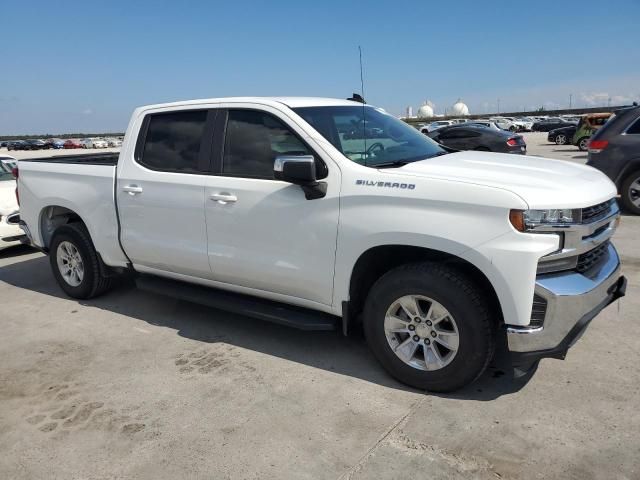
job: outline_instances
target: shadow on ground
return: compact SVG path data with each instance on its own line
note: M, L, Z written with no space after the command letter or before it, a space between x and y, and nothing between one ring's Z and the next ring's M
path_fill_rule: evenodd
M131 281L125 281L111 292L99 298L79 303L145 321L149 324L172 329L180 336L204 343L222 342L325 370L371 382L385 387L418 392L396 381L385 372L369 351L361 333L356 333L346 338L337 332L305 332L289 328L138 290ZM503 344L499 349L492 363L480 379L471 385L452 394L440 395L449 398L482 401L487 401L519 391L534 374L535 369L520 378L515 378ZM0 267L0 280L16 287L59 298L67 299L54 280L46 257L40 256ZM13 252L0 253L0 259L13 255L26 255L34 252L27 249L18 249Z

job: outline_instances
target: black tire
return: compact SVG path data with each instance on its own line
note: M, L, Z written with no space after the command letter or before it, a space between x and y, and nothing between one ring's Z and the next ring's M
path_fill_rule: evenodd
M640 169L628 175L623 182L620 193L623 206L628 212L636 215L640 215L640 207L635 205L632 200L640 197L640 190L631 187L636 181L640 181Z
M113 277L107 277L102 275L100 267L100 260L85 226L80 223L70 223L57 228L50 245L49 258L53 273L58 283L64 292L71 297L79 299L89 299L100 295L108 290L112 285ZM73 286L66 282L61 273L57 261L57 253L58 247L64 240L74 245L81 256L84 267L83 279L78 286Z
M474 381L484 372L494 354L496 339L496 329L490 315L488 306L477 286L463 274L452 268L436 263L425 262L400 266L383 275L374 285L368 294L364 311L364 330L367 342L373 353L387 371L399 381L416 388L437 392L446 392L458 389ZM459 346L456 354L451 363L437 370L427 371L412 367L400 359L391 348L384 331L384 322L387 311L396 300L406 295L424 295L438 302L448 310L455 319L459 336Z
M580 151L587 151L588 149L589 137L583 137L578 140L577 145Z

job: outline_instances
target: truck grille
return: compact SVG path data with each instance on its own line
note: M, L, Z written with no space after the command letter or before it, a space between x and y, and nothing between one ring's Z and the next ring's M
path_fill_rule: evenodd
M530 322L530 327L542 327L543 325L547 309L547 301L542 297L536 294L534 294L532 310Z
M607 250L608 252L609 240L601 244L595 248L589 251L582 254L578 257L578 262L575 270L581 273L587 272L597 265L606 258Z
M591 223L605 217L609 211L612 206L616 203L616 199L611 199L607 201L590 207L582 208L582 223Z

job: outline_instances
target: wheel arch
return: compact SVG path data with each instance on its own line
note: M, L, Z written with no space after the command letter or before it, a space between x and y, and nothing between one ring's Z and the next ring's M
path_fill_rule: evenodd
M456 255L439 250L422 247L406 245L389 244L372 247L362 253L356 261L351 272L349 284L349 292L348 314L350 318L357 317L362 311L368 293L375 282L383 275L392 269L405 264L428 261L444 263L460 271L468 276L484 291L488 292L488 298L491 309L500 323L503 323L503 310L497 293L493 285L485 273L478 267L469 261Z
M60 205L50 205L41 209L38 225L42 242L42 247L46 252L49 248L53 236L58 228L63 225L74 222L80 222L88 229L87 224L78 213L71 209Z
M621 169L616 179L615 183L619 191L627 177L629 175L636 171L640 170L640 157L636 157L626 162L625 166Z

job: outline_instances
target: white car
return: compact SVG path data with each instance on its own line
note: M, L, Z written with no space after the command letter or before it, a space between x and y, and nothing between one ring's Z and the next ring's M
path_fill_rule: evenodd
M108 145L106 141L99 139L91 138L87 138L80 141L82 148L88 149L107 148Z
M430 133L440 128L447 126L453 125L455 122L450 120L443 120L441 121L435 121L424 127L421 130L422 133Z
M16 183L9 167L4 162L0 162L0 250L26 242L25 234L19 226L20 217L18 210L18 205L16 197Z
M369 105L340 99L285 97L241 97L185 101L137 108L131 117L120 154L20 160L18 184L22 225L35 246L48 253L53 275L61 289L72 298L89 299L109 289L117 275L133 273L140 288L307 330L341 329L345 334L361 321L370 350L391 375L416 388L438 391L458 389L479 377L490 362L496 346L504 342L514 363L526 371L544 357L562 358L600 311L625 293L626 283L612 238L620 220L616 187L602 172L580 164L542 158L477 151L448 151L404 122ZM361 135L348 138L339 132L347 126Z
M500 129L514 132L518 130L518 126L514 124L515 123L506 117L501 117L495 116L497 117L490 117L490 121L494 122Z
M108 147L115 147L117 148L122 146L122 140L118 139L110 139L108 142Z
M18 165L18 161L14 157L2 155L0 155L0 163L9 168L9 170L13 169L14 168Z

